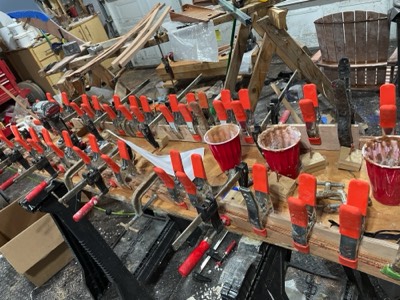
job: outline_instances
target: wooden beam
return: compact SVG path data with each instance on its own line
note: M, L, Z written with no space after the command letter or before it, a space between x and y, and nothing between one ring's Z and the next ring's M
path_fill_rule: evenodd
M120 67L125 67L129 62L135 53L136 53L141 49L151 36L153 36L162 24L169 12L170 8L169 5L161 14L158 18L156 22L152 24L153 19L149 18L145 27L141 32L135 39L131 44L131 47L125 49L111 64L113 68Z
M255 23L254 27L259 34L265 32L280 51L277 50L277 53L286 64L293 70L298 69L302 75L310 81L316 84L318 89L328 100L333 106L335 106L333 102L333 92L330 81L312 61L310 57L306 54L304 50L300 48L294 39L288 34L286 30L277 28L272 25L268 18L263 18ZM280 54L284 53L284 55Z
M224 89L227 89L231 91L231 93L235 92L236 80L238 76L241 63L243 58L243 54L245 53L246 49L247 41L251 30L251 26L244 26L242 23L239 28L238 36L237 36L230 62L225 81L224 85Z
M277 47L271 41L266 34L264 34L262 42L252 74L248 88L252 110L254 111L260 96L262 88L263 88L265 79L268 72L271 61Z
M275 7L270 7L272 8L268 9L268 13L267 14L271 22L276 28L281 29L285 29L286 31L287 27L286 18L288 11L287 9L283 9Z

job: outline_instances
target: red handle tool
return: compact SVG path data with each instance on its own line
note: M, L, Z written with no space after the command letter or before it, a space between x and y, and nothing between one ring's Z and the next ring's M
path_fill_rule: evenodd
M236 119L245 135L244 138L245 142L250 144L254 144L254 140L250 133L250 131L247 126L247 116L245 111L240 101L236 100L231 102L231 106L233 110Z
M91 103L90 105L89 99L87 95L88 94L82 94L81 96L82 104L86 105L87 107L91 108Z
M197 95L199 102L199 104L202 109L207 109L208 111L209 107L208 100L206 93L202 91L199 91Z
M380 108L380 127L381 127L384 134L387 135L394 134L396 126L397 116L397 110L396 105L391 105L385 104L387 105L381 105Z
M10 127L12 132L14 135L15 139L14 139L16 143L19 143L23 148L29 152L33 149L32 148L22 137L16 125L11 125Z
M225 109L226 110L230 110L232 109L231 104L231 99L232 101L230 90L226 89L222 89L224 90L221 90L221 102L222 102Z
M114 107L118 107L118 106L122 105L121 100L119 96L120 95L114 94L113 97L113 101Z
M315 109L313 101L310 99L303 99L299 101L299 105L302 113L303 119L306 124L306 126L308 137L310 144L315 145L321 145L321 137L319 136L317 124L317 118Z
M125 160L130 161L132 159L130 154L128 148L127 144L122 140L118 140L117 143L118 148L120 157Z
M141 95L139 98L143 111L143 112L150 113L152 112L147 98L145 95Z
M214 108L216 112L218 118L221 124L226 124L228 119L227 113L222 102L218 100L214 100L213 103Z
M358 264L358 248L363 232L364 224L367 211L369 192L369 184L365 181L356 179L352 179L349 183L347 202L346 204L342 204L339 208L339 221L340 225L339 230L341 235L339 251L340 253L339 258L339 262L343 265L351 268L356 269Z
M78 115L78 116L82 117L84 114L84 112L76 103L72 102L71 104L70 102L70 107L72 107Z
M179 197L178 193L177 193L174 180L161 168L157 167L152 168L155 172L164 183L166 186L171 196L176 204L186 209L188 208L185 202L181 199Z
M201 178L205 180L207 180L207 178L203 162L202 156L199 154L193 154L191 155L191 159L194 175L197 178Z
M319 108L318 97L317 89L315 84L311 83L312 84L305 84L303 87L303 98L308 99L310 99L313 103L314 108Z
M4 134L3 131L0 130L0 139L11 149L15 148L14 147L13 141L12 143Z
M394 84L390 83L386 83L380 86L380 106L385 105L396 105L396 87Z
M96 137L92 134L88 134L88 138L90 147L92 151L93 152L100 155L101 151L98 144Z
M315 223L316 188L317 184L315 177L309 174L304 173L299 176L299 183L298 198L292 197L288 197L288 204L292 226L292 234L294 246L299 252L305 253L309 253L309 249L308 238L312 228Z
M74 146L69 132L65 130L63 130L62 133L62 137L64 141L66 147L69 148L73 148Z
M33 127L28 127L28 129L31 139L37 143L41 143L41 141L36 131Z
M173 170L175 173L179 171L182 172L184 172L184 169L182 161L180 154L180 152L176 150L172 149L171 151L170 149L170 154L171 162Z
M138 108L138 104L137 99L135 95L131 95L128 97L129 105L132 106L137 106Z
M133 120L133 116L129 110L123 105L120 105L115 108L120 111L124 116L127 120L131 121Z
M13 184L15 179L19 176L19 173L16 173L10 177L4 182L0 185L0 190L3 191L4 191Z
M105 154L102 154L101 157L107 164L114 173L120 173L120 167L112 158Z
M236 246L237 244L236 240L232 240L229 244L224 252L222 257L220 261L216 262L216 265L220 267L222 267L221 266L223 262L227 257L233 250Z
M92 110L91 106L83 103L82 105L81 103L81 109L87 114L89 118L94 119L95 115L95 112Z
M102 111L102 107L98 98L96 95L93 95L91 98L94 110L98 111Z
M72 147L72 148L79 157L83 160L84 164L88 165L88 167L91 163L91 160L89 156L84 153L84 151L79 148L75 146Z
M28 202L30 202L36 198L48 185L48 182L46 181L42 181L39 185L34 188L25 196L25 200Z
M189 131L192 135L192 138L196 141L202 141L202 137L198 134L193 124L193 118L191 113L188 108L185 104L180 103L178 106L178 108L186 123Z
M32 139L28 138L27 141L32 148L37 152L40 154L43 154L44 153L44 149L40 146L40 144L36 142Z
M187 193L194 196L197 195L197 190L195 185L184 172L178 171L177 173L176 171L176 176L179 180Z
M89 213L98 202L98 197L96 196L94 196L73 215L73 219L75 222L79 222L83 217Z
M251 110L251 105L250 100L249 93L248 89L240 89L238 93L239 99L245 111L246 110Z
M185 277L190 274L190 273L210 247L211 246L210 242L208 238L202 240L199 244L189 255L181 265L179 266L178 271L181 275L181 276Z
M102 106L104 111L105 111L111 120L115 120L117 117L116 113L115 112L108 104L103 104Z
M70 102L68 98L68 96L66 92L62 92L61 95L62 101L64 105L68 107L70 106Z
M170 105L172 112L179 112L179 107L178 109L179 102L177 98L177 95L173 94L169 94L168 96Z
M186 99L188 106L188 108L191 112L192 110L189 104L193 102L196 102L196 98L194 93L187 93L186 95Z
M268 175L267 168L262 164L254 164L252 169L253 175L253 186L255 191L259 191L265 193L265 194L269 194L269 190Z
M42 134L46 144L48 146L55 152L55 154L61 158L64 158L65 154L61 149L54 144L47 129L43 128L42 129Z
M145 122L145 117L144 115L137 106L131 106L130 108L131 110L134 114L139 122L141 123Z

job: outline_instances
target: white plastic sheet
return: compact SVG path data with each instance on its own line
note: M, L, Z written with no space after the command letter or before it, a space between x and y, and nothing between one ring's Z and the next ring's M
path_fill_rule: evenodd
M150 162L154 165L163 169L170 175L175 176L174 172L172 168L171 160L169 155L155 155L151 153L131 142L110 131L107 131L119 139L124 141L130 148L139 154ZM192 180L194 179L194 175L190 157L193 154L199 154L204 158L204 148L197 148L192 150L181 152L182 163L186 174Z
M193 60L205 62L219 62L218 53L218 46L216 37L214 23L211 21L207 23L200 23L187 26L179 22L170 22L166 24L164 22L163 27L167 29L170 43L171 49L174 54L174 60Z

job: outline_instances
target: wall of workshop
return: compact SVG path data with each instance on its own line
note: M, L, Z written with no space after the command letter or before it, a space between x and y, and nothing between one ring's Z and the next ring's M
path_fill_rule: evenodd
M8 12L18 10L38 10L38 7L34 0L22 0L24 1L18 0L1 0L0 3L0 11L7 13Z
M368 10L386 14L390 8L393 7L393 0L338 0L334 1L330 0L287 0L280 3L277 6L288 9L287 21L288 31L292 36L309 48L318 47L318 43L314 23L314 21L324 16L334 13L347 11L364 10ZM391 39L395 39L396 35L395 24L392 22L391 29Z

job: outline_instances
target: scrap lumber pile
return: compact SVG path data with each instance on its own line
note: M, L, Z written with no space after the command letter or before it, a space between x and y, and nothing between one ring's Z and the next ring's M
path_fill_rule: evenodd
M170 7L168 6L163 9L164 4L158 3L145 15L143 19L139 22L128 32L124 35L113 45L98 55L81 67L69 74L68 78L80 77L90 71L102 62L116 54L126 43L130 41L130 43L111 63L114 68L121 67L121 68L126 66L134 55L144 46L150 37L154 35L161 25L163 21L170 11Z

